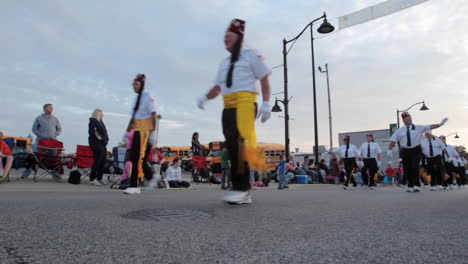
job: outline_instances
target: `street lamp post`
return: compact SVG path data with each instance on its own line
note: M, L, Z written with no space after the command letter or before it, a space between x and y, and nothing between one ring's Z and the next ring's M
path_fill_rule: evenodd
M287 46L288 43L296 41L305 31L310 26L311 38L311 46L312 66L313 88L314 120L315 143L314 150L315 154L315 158L318 162L319 158L318 149L318 135L317 112L316 95L315 72L314 49L313 40L314 42L313 33L313 23L321 19L324 20L317 30L320 34L326 34L332 32L335 28L326 20L326 12L321 17L317 18L312 21L294 38L290 40L283 39L283 61L284 83L284 100L280 101L284 104L285 110L285 138L286 156L289 157L290 146L289 133L289 109L288 88L287 65L287 57L288 53ZM279 107L275 101L275 106L278 106L278 108L272 110L278 110Z
M420 104L424 104L423 105L420 109L420 111L425 111L430 109L426 106L424 101L420 102L414 104L408 108L404 110L397 110L397 128L400 128L399 113L405 112L410 110L413 107Z
M453 132L455 133L451 133L447 135L445 135L445 138L447 138L452 135L456 135L455 136L454 138L457 139L461 138L459 137L457 132Z
M323 69L319 66L318 68L321 73L326 73L327 84L328 100L329 119L329 125L330 143L330 150L333 149L333 143L332 122L331 103L330 89L329 82L329 77L328 64L325 64L325 70L321 70Z

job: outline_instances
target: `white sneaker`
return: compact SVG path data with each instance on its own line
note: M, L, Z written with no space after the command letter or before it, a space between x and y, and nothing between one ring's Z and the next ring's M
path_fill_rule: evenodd
M397 185L402 188L406 188L408 186L401 184Z
M368 187L371 189L369 190L374 190L376 188L373 186Z
M102 184L98 181L97 180L97 179L94 180L89 182L90 185L101 186Z
M346 190L349 188L347 186L343 186L343 189Z
M443 187L440 185L435 186L439 189L437 190L443 190Z
M141 194L141 192L140 188L136 187L130 187L126 189L123 192L126 194Z
M443 190L447 190L448 187L447 186L443 186Z
M429 189L432 191L436 191L439 190L438 186L433 186Z
M450 186L450 189L454 189L454 185L452 183Z
M108 183L108 181L104 179L98 182L102 185L107 185Z
M421 191L420 188L421 187L415 186L413 188L413 192L420 192Z
M249 203L249 200L251 204L250 192L248 191L243 192L241 191L230 191L224 196L223 200L228 203L233 204L238 204Z
M0 168L0 177L3 177L4 171L4 169L2 168ZM1 158L0 161L1 163Z
M462 187L463 186L458 186L457 189L461 189Z
M414 188L412 187L407 187L407 192L413 192L414 190Z

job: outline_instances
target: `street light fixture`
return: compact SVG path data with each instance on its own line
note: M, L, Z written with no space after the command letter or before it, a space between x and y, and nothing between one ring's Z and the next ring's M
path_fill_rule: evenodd
M422 104L422 108L421 106L420 111L425 111L430 109L426 106L424 101L421 102L419 102L412 105L408 108L404 110L397 110L397 128L400 128L400 122L399 113L406 112L408 111L413 107L417 105Z
M444 136L447 138L452 135L456 135L455 136L454 138L457 139L461 138L459 137L457 132L453 132L455 133L451 133L447 135Z
M288 87L287 64L287 56L289 52L287 49L287 44L291 42L295 42L304 33L306 29L310 27L311 41L311 57L312 61L313 93L314 115L314 119L315 147L314 145L315 158L318 162L319 158L318 149L318 135L317 112L316 92L315 71L314 51L313 24L322 19L324 20L317 30L318 33L325 34L332 32L334 30L334 26L329 23L326 18L326 12L323 15L315 19L308 24L306 26L296 37L290 40L283 39L283 60L284 82L284 100L280 101L285 105L285 137L286 157L289 157L290 153L289 126L289 110L288 106L289 102L288 95ZM278 110L279 107L274 110ZM275 105L277 104L275 101Z
M278 99L275 99L275 104L272 109L271 111L274 112L281 112L282 110L280 106L278 104Z

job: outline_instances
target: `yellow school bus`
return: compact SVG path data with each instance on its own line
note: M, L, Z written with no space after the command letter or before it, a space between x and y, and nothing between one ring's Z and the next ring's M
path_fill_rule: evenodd
M280 158L281 155L285 155L285 146L281 144L271 143L258 143L258 147L264 150L264 153L266 162L267 170L270 171L276 171L276 166L280 165L279 164Z
M30 138L22 137L8 136L4 135L3 138L3 139L12 138L14 139L14 145L12 150L14 153L16 148L25 150L31 147L31 140Z
M188 146L165 146L160 148L160 150L166 161L173 162L176 157L177 157L182 160L182 166L185 170L189 170L191 167L191 148Z

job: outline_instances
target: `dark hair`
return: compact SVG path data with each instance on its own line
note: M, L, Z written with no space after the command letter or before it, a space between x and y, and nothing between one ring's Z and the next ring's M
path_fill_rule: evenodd
M180 160L177 156L176 158L174 158L172 166L173 166Z
M287 163L291 161L290 160L288 157L286 160Z
M235 62L238 60L240 53L242 43L243 39L243 34L238 34L238 38L234 46L234 48L231 54L230 61L230 65L227 76L227 82L226 80L227 86L229 89L232 85L232 76Z
M141 89L139 90L137 99L135 105L134 110L132 116L132 120L134 119L135 115L138 110L140 106L141 100L141 96L145 86L145 80L146 78L144 74L141 74L144 80L139 81L135 81L141 83Z
M45 108L49 106L54 106L52 104L48 103L43 105L43 110L45 110Z
M199 135L199 133L198 132L194 132L192 136L192 140L193 140L196 138L194 137Z

